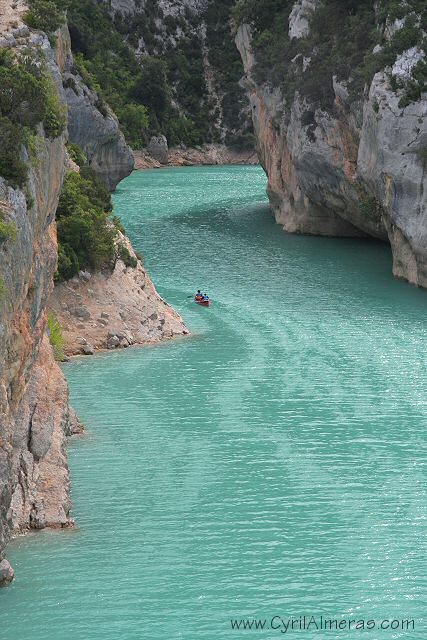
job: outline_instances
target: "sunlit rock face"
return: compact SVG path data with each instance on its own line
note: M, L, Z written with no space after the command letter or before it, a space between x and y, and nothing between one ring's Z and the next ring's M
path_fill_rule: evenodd
M393 76L407 75L423 54L415 46L397 58L394 68L378 72L359 100L351 99L345 82L333 81L334 98L331 107L316 107L296 92L292 100L286 100L280 87L264 84L254 72L257 61L251 42L251 28L244 23L237 29L236 41L245 69L244 83L249 97L260 160L268 176L268 193L272 210L278 223L288 232L334 236L370 236L390 242L393 254L393 273L417 285L427 286L427 251L426 192L427 102L425 96L403 108L399 106L399 98L391 85ZM289 18L289 33L292 38L306 37L309 26L307 12L315 10L316 2L301 0L294 5ZM309 58L301 66L310 65Z

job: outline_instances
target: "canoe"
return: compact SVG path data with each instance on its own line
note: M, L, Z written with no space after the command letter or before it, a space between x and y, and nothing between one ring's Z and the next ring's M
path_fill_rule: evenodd
M202 306L206 306L207 308L210 304L210 300L197 300L195 297L194 301L198 304Z

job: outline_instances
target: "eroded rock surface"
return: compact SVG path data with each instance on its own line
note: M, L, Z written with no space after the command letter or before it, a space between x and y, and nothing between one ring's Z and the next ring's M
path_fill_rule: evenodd
M414 65L421 55L412 49L397 60L393 69L377 73L368 91L357 101L350 97L346 85L334 79L334 100L331 109L315 106L296 92L293 99L287 102L280 88L261 83L255 79L254 68L256 60L252 47L250 26L243 24L238 29L236 40L245 68L244 82L250 100L259 157L268 177L268 193L272 210L278 223L288 232L335 236L370 236L390 242L393 254L393 273L415 284L427 287L426 159L427 135L427 101L424 97L404 108L399 106L399 99L391 85L391 78L408 72L408 65ZM315 0L298 0L290 14L289 29L290 36L297 39L307 34L308 24L307 15L317 7ZM303 59L301 74L311 61Z
M136 267L127 266L119 258L112 273L107 272L94 274L89 277L82 271L79 277L56 286L50 300L50 304L63 328L63 334L65 342L64 349L66 355L92 355L96 350L121 348L136 344L155 343L165 339L189 334L181 318L158 294L142 264L137 258L128 239L120 233L119 242L125 245L130 255L137 263Z

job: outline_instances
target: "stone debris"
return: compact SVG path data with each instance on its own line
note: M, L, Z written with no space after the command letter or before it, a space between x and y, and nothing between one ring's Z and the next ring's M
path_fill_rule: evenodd
M50 301L50 305L63 328L65 354L69 356L105 349L126 348L135 344L153 343L176 336L188 335L188 331L177 313L159 296L139 260L135 268L121 269L118 261L112 273L99 273L73 279L69 282L56 285ZM131 255L135 255L129 240L120 233L120 243L124 244Z

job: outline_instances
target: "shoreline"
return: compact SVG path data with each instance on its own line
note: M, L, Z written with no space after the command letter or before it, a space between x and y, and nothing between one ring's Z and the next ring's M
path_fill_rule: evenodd
M221 144L208 144L198 147L190 147L186 148L176 147L169 149L166 148L162 153L151 155L147 149L135 150L133 152L135 163L134 170L138 171L140 170L186 166L208 166L231 165L259 165L259 160L256 150L251 150L239 151Z

